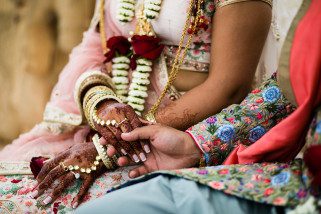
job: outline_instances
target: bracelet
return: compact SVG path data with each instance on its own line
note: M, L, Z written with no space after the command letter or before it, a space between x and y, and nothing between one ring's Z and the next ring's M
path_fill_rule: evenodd
M86 117L89 124L94 130L95 128L92 117L91 116L91 110L93 105L94 107L94 103L99 102L103 100L108 98L108 95L95 95L95 96L91 98L92 99L88 101L84 106L84 111L85 117Z
M77 165L70 165L66 166L63 162L60 162L59 165L66 171L81 171L79 172L89 174L93 171L97 170L97 166L99 165L99 160L100 162L101 158L98 154L98 156L96 156L96 158L94 162L90 167L86 168L81 168ZM75 174L74 174L77 180L80 176L80 175L81 174L77 173Z
M83 103L83 108L84 114L90 126L95 130L96 130L94 123L93 114L94 116L94 110L95 110L98 103L104 100L111 99L115 100L121 103L122 101L121 99L117 97L113 91L109 88L105 86L96 86L87 91L87 92L84 98Z
M109 125L116 127L117 129L120 125L128 120L127 118L123 119L122 121L118 122L115 120L106 120L99 118L98 113L97 115L97 110L96 108L93 112L92 117L95 123L101 126L111 126Z
M115 168L113 163L114 159L112 160L108 157L107 152L103 145L102 146L99 142L99 138L97 134L95 134L92 139L96 149L102 161L106 167L106 168L110 170L110 169L114 169Z
M157 123L156 119L154 115L155 114L149 113L148 112L145 116L145 119L150 122L155 123Z

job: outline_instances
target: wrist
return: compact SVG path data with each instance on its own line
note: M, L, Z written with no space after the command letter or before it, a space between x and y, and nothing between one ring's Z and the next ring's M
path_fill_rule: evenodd
M195 162L196 165L202 157L203 155L202 149L201 151L198 145L194 140L192 136L188 133L184 132L184 142L186 154L189 154L193 159Z

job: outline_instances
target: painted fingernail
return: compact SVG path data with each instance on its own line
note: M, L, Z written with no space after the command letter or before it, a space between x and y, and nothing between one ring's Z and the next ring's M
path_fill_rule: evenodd
M136 172L135 171L131 171L129 174L130 179L131 178L135 178L136 176Z
M146 157L144 153L141 153L139 154L140 158L143 162L146 161Z
M150 147L148 145L144 145L144 149L146 153L150 153Z
M133 158L136 163L140 162L139 161L139 159L137 155L135 155L137 154L133 155Z
M43 200L43 202L45 205L49 204L52 200L53 199L49 196L47 197Z
M123 149L121 149L121 152L124 154L122 155L127 155L127 152Z
M74 208L72 209L76 209L78 206L78 202L75 202L72 207Z
M30 196L33 200L38 194L38 190L34 190L36 191L33 191L30 195Z

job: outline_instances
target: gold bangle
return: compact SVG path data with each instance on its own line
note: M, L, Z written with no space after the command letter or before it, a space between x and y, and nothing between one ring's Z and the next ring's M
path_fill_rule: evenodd
M108 157L107 152L104 147L105 146L102 146L99 142L99 138L97 134L95 134L92 139L96 149L102 161L108 170L114 169L114 166L111 159Z
M88 121L91 126L95 131L96 129L94 125L94 120L93 118L95 109L98 103L99 103L104 100L113 99L119 101L117 102L121 102L121 101L117 96L113 95L100 95L102 96L97 96L92 98L89 102L89 103L85 108L85 114Z
M156 119L154 115L155 114L149 113L148 112L145 116L145 119L150 122L155 123L157 123Z
M115 93L109 88L105 86L95 86L93 87L87 91L84 97L83 102L84 103L89 102L87 101L91 99L90 98L96 94L108 94L115 95Z
M122 103L122 100L116 96L114 92L109 88L105 86L95 86L88 90L83 100L83 104L82 106L84 114L89 124L92 128L96 130L94 124L93 117L92 119L93 112L98 103L104 100L108 99L112 99Z

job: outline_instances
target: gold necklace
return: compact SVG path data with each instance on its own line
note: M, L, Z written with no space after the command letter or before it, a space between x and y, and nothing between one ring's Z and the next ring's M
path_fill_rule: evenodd
M157 111L163 99L175 80L182 64L186 56L188 50L192 42L193 36L194 38L194 33L190 34L185 45L184 44L188 29L189 29L191 25L192 32L196 31L198 25L200 20L201 14L201 6L204 0L191 0L190 3L187 16L183 30L180 40L177 52L175 56L173 64L170 71L168 80L162 92L157 100L148 112L148 114L154 115ZM108 48L106 46L106 35L104 25L105 27L104 0L100 0L100 21L99 25L100 31L101 42L104 54L108 52ZM138 22L138 25L143 23L143 26L149 25L148 29L152 29L151 24L145 20L140 17L142 20L142 22ZM194 4L196 7L196 12L195 17L192 17ZM183 48L184 47L184 51Z

